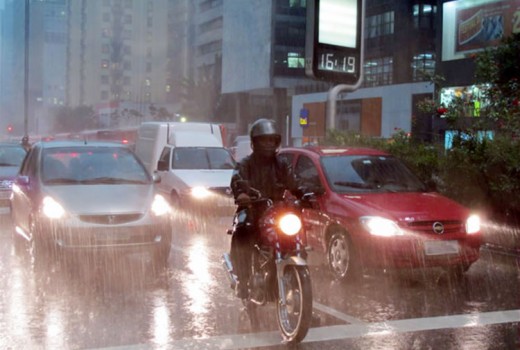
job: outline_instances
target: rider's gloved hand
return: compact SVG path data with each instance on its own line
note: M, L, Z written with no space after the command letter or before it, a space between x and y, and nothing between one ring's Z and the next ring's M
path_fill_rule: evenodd
M249 195L245 193L240 193L235 200L236 204L240 205L244 204L249 203L251 199Z

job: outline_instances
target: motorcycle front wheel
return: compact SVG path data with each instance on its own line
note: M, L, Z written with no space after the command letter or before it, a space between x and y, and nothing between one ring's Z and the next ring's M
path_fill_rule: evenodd
M306 266L302 266L288 265L284 270L282 281L285 293L285 306L279 295L277 302L277 322L285 343L291 344L300 342L306 335L310 326L312 315L312 289L310 276L310 272Z

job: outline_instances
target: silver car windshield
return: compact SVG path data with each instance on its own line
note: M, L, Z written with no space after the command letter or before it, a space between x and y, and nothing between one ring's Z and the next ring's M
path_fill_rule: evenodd
M425 191L425 186L401 161L396 158L387 156L361 156L339 156L323 157L322 160L324 171L330 186L334 191L339 193L360 192L418 192Z
M70 148L60 148L44 149L42 156L42 181L48 185L57 184L61 185L66 184L128 184L132 183L141 184L147 184L151 183L151 178L132 152L124 148L98 147L74 147Z

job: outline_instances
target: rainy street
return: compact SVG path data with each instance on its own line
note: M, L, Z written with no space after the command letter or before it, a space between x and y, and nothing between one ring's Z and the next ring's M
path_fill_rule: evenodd
M0 269L2 288L0 299L0 349L101 349L241 349L245 348L282 349L272 306L266 306L261 312L261 328L252 330L239 301L234 298L221 264L221 254L228 249L229 240L223 223L190 226L174 234L173 246L166 271L155 271L145 254L123 256L116 260L73 260L67 266L55 264L47 271L32 268L28 252L13 247L9 211L3 207L0 217L1 260ZM518 259L482 249L480 261L473 265L462 282L455 283L436 271L412 276L398 276L391 274L367 274L361 281L347 285L333 282L318 262L311 259L315 314L321 323L314 325L298 349L518 349L520 345L520 272Z

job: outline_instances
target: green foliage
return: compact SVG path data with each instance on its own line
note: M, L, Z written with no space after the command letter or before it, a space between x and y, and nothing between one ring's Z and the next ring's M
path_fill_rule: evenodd
M482 84L486 87L484 91L485 97L489 101L489 105L486 109L484 114L494 122L498 124L498 128L501 133L517 136L520 134L520 108L519 104L520 94L520 33L516 33L511 36L504 39L501 45L495 48L487 50L475 56L476 69L475 76L476 82Z
M324 144L334 146L345 146L368 147L381 148L385 141L381 139L374 138L369 136L361 135L362 134L347 131L347 132L339 130L329 130L324 141Z
M441 150L440 147L415 141L402 131L400 131L392 136L391 142L386 143L384 150L403 160L414 173L424 182L429 182L434 180L438 175L439 154L441 154Z

